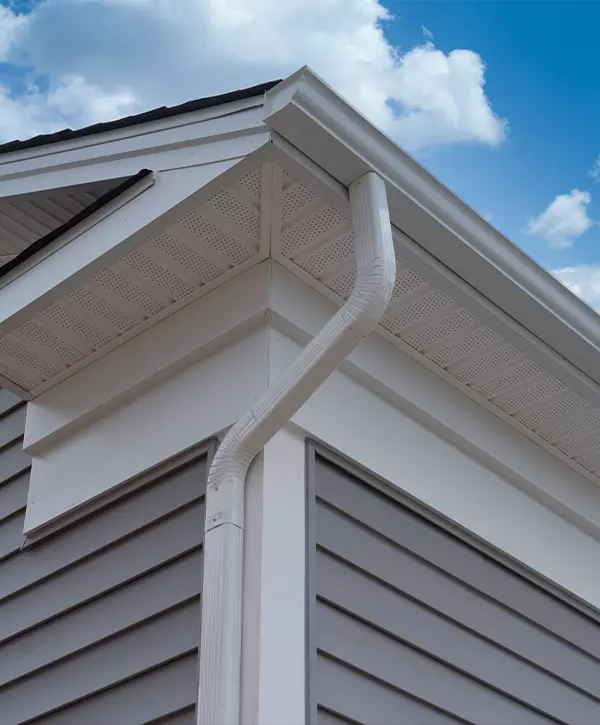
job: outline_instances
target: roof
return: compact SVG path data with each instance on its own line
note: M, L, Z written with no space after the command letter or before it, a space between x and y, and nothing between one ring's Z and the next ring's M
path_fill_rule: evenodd
M143 169L108 191L78 213L62 224L31 244L9 261L0 267L0 278L42 250L54 241L98 211L153 172L147 169Z
M108 122L95 124L82 128L73 130L68 128L51 134L38 135L28 139L11 141L0 145L0 154L8 153L88 136L168 118L205 109L223 104L246 99L264 94L281 81L275 80L243 89L218 95L193 100L174 106L163 106L138 114L128 116Z
M89 136L169 118L221 105L262 95L280 82L276 80L218 95L193 100L174 106L163 106L138 114L132 115L104 123L100 123L77 129L64 129L55 133L36 136L25 140L16 140L0 145L0 154L4 154ZM0 278L10 272L129 189L152 172L144 169L111 189L64 223L40 237L9 261L0 266Z

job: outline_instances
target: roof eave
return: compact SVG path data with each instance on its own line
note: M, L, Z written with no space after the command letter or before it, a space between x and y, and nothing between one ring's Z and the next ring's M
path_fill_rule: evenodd
M108 191L70 219L35 241L0 267L0 288L23 273L29 268L40 262L44 257L54 252L111 214L122 206L154 184L155 174L151 170L143 169L136 174L128 178Z
M151 123L166 121L173 118L179 118L188 114L232 103L247 101L254 98L260 98L266 92L274 87L280 81L274 80L247 88L182 103L175 106L164 106L110 121L98 123L78 129L64 129L57 132L35 136L24 140L16 140L0 144L0 155L10 154L66 142L93 137L92 142L96 141L97 136L115 131L119 131Z
M405 152L307 68L303 68L267 93L265 104L265 123L310 158L316 159L322 168L346 186L368 170L374 170L386 180L392 222L419 245L518 323L596 383L600 384L600 318L597 314L432 176Z

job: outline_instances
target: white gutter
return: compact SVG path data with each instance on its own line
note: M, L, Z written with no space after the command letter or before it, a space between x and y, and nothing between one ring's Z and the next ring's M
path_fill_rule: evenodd
M283 374L230 430L219 447L210 469L207 488L199 691L197 725L237 725L240 721L240 692L243 544L244 534L244 490L247 471L254 457L335 370L380 320L388 304L395 283L395 256L384 183L376 174L369 172L351 184L349 192L357 262L357 280L349 299Z
M342 98L308 68L303 68L266 93L265 124L306 156L318 160L323 170L344 185L369 170L374 171L386 181L392 223L419 245L580 371L600 386L600 316L469 207Z

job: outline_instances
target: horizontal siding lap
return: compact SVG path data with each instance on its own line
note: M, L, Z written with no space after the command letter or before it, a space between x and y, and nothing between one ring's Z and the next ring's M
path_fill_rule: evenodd
M14 477L30 470L31 464L31 459L22 449L22 439L19 438L0 449L0 485Z
M315 613L312 638L317 651L314 704L319 707L318 722L334 716L369 725L398 721L399 716L414 724L462 722L487 725L542 725L548 723L600 723L600 626L593 618L484 553L386 494L317 455L314 475L316 499L312 508L316 540L313 544Z
M24 405L23 401L11 392L3 388L0 388L0 416L3 415L17 407Z
M126 539L113 548L101 552L89 560L46 579L39 583L0 603L0 641L10 638L123 584L186 553L199 547L202 535L201 524L205 506L198 505L189 508L132 537Z
M0 449L10 443L23 438L25 423L26 409L26 405L21 405L8 413L0 416Z
M404 593L425 606L508 651L512 652L520 658L572 684L596 697L600 697L600 683L597 673L600 663L561 639L551 636L543 629L491 599L481 596L477 591L465 586L457 579L443 575L433 567L371 530L327 507L318 506L316 514L318 524L320 546L356 568L378 579L388 587ZM331 591L333 583L320 579Z
M44 627L36 627L0 646L0 686L75 653L187 601L199 597L201 588L202 558L199 551L187 555L161 568L138 578L123 586L51 620Z
M443 711L478 725L496 725L500 723L526 725L547 725L558 720L524 707L492 689L482 686L471 678L436 661L427 654L419 652L387 636L370 625L360 622L320 602L317 607L317 631L319 650L338 660L424 702L428 702Z
M473 547L467 545L458 538L427 522L390 498L346 474L342 470L325 462L320 465L321 476L318 496L393 542L511 609L600 659L600 628L597 623L500 564L496 563Z
M324 709L320 708L317 713L317 725L347 725L350 721Z
M24 542L23 529L31 463L30 458L22 449L25 421L26 405L15 396L4 389L0 389L0 598L3 591L3 568L7 560L19 553Z
M197 655L190 654L149 672L141 675L72 705L67 706L52 714L29 721L41 725L195 725L195 699L197 688Z
M126 539L113 549L102 551L90 560L47 579L0 603L0 641L8 639L100 595L173 560L185 553L197 549L202 535L198 526L204 511L204 506L194 506L142 532L135 537Z
M328 557L319 557L317 564L318 591L320 596L342 606L354 616L376 627L392 637L429 654L453 668L468 674L542 712L569 720L573 712L577 712L584 722L593 722L600 714L600 701L590 699L567 684L531 666L521 659L468 631L449 620L413 601Z
M3 520L21 511L24 511L26 506L28 493L29 473L27 470L26 472L17 476L6 482L0 484L0 525Z
M19 551L25 540L23 535L24 511L20 511L15 514L2 520L0 524L0 567L3 559Z
M27 678L5 687L0 691L2 714L7 723L24 723L78 700L89 697L102 690L196 650L198 645L198 636L199 602L194 601L159 616L76 655L37 672Z
M65 568L127 537L162 518L168 516L184 506L202 498L204 494L205 466L197 467L192 466L180 470L152 485L138 490L134 494L99 512L82 522L45 541L42 545L26 549L18 560L8 559L0 571L0 600Z
M52 725L105 725L110 722L122 725L193 725L195 713L202 563L206 455L199 455L172 468L54 535L22 550L24 513L27 500L29 459L21 449L24 411L20 403L0 389L0 723L14 725L37 722Z
M344 722L371 725L375 723L385 723L391 725L397 723L406 723L412 725L453 725L467 722L446 714L412 698L400 691L374 679L366 677L361 673L325 656L319 656L317 664L318 700L322 708L327 708L337 714L336 716L322 710L319 714L319 724L328 725L338 725Z
M189 708L187 709L161 719L153 721L150 725L196 725L195 708Z

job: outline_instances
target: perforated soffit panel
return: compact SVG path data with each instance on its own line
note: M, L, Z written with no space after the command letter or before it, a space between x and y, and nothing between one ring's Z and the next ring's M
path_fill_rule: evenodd
M103 269L84 284L76 288L0 338L0 375L35 396L216 285L258 256L260 244L262 169L257 169L229 188L219 193L121 258L117 264Z
M0 374L35 396L89 362L269 253L268 242L272 240L271 254L341 298L347 298L355 282L353 233L346 217L286 172L273 173L271 163L250 173L131 252L0 339ZM381 325L387 337L452 377L457 385L528 430L534 437L593 476L600 475L600 411L499 334L397 257L397 280L392 300ZM261 206L262 188L272 189L273 182L281 186L273 192L282 199L277 214L264 221L267 205Z
M468 389L469 394L495 408L503 418L510 418L528 430L543 444L595 476L600 474L600 411L512 343L483 323L474 315L405 263L397 253L397 277L392 299L381 326L399 345L451 376L459 388ZM308 189L284 173L281 227L273 239L280 240L280 249L273 249L274 256L278 253L340 297L346 299L355 283L354 240L348 219L338 211L320 200Z

